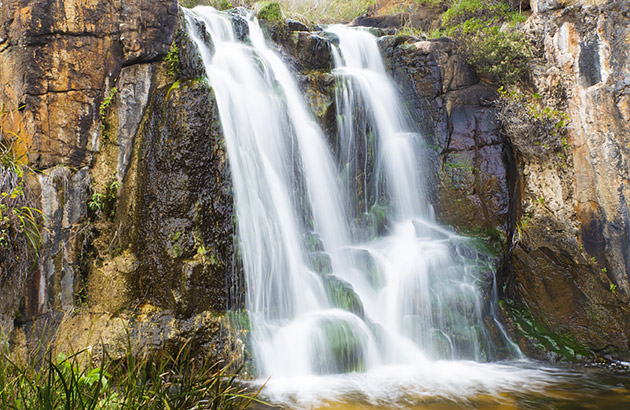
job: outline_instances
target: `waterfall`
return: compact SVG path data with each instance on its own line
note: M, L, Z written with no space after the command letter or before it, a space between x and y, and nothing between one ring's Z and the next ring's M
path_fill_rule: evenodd
M306 103L294 77L277 53L268 47L257 19L243 11L240 16L221 13L206 6L186 12L189 36L197 43L219 110L233 180L240 245L247 289L246 304L250 319L253 356L261 380L271 377L269 389L289 397L294 387L304 395L308 385L343 391L357 391L383 399L402 374L410 391L421 385L456 392L462 390L487 391L500 385L519 389L524 381L498 365L476 364L494 359L497 346L483 320L480 259L469 241L436 224L424 187L423 138L415 130L384 67L375 38L367 32L334 25L327 32L340 40L334 51L340 153L334 155ZM233 18L247 24L246 41L236 37L232 26ZM196 29L201 22L212 42L211 46ZM450 370L463 374L460 378L444 378ZM527 373L531 383L537 378Z

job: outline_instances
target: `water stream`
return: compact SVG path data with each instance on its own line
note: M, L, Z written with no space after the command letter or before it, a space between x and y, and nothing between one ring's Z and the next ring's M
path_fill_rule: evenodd
M237 18L206 6L187 11L188 33L198 44L210 85L215 92L230 163L235 196L239 239L247 289L246 303L250 318L253 355L260 380L269 380L264 392L272 401L298 407L312 407L353 397L374 405L409 403L410 397L446 398L464 400L481 395L499 395L519 391L540 391L550 384L549 371L520 362L518 349L507 339L486 300L494 294L482 285L492 282L490 265L469 241L436 224L427 198L423 165L424 139L414 129L385 70L375 38L367 32L333 25L325 35L339 39L334 51L339 153L330 150L328 140L315 120L289 68L267 43L256 19L244 12ZM248 32L239 40L232 26L234 17L246 22ZM194 23L202 22L212 42L208 45Z

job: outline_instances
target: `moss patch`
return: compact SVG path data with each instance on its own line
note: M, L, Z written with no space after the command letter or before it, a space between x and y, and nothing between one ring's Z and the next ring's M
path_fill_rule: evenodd
M507 300L499 300L500 308L509 315L516 325L518 331L539 349L548 352L554 358L564 358L570 360L579 360L590 355L589 349L577 342L573 336L569 334L557 334L549 330L546 326L536 319L528 308L521 306L517 306L513 301Z

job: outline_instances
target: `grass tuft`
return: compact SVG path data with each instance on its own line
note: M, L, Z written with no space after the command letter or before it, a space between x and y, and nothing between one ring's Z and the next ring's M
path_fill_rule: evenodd
M99 358L93 357L90 349L68 356L61 354L54 356L50 349L44 356L43 360L32 359L31 363L17 363L5 352L0 353L0 409L43 410L62 409L66 410L179 409L244 409L254 402L266 404L256 397L260 390L251 392L238 378L239 370L230 373L231 363L223 367L207 359L196 356L188 343L174 354L163 351L136 356L132 352L130 342L123 359L115 360L103 352Z

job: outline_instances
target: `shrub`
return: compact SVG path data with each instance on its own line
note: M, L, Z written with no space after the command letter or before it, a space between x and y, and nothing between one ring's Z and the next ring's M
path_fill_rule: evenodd
M450 27L455 27L471 19L476 19L489 22L493 21L497 21L509 13L511 7L499 0L460 0L454 2L450 8L442 15L443 26Z
M499 84L509 85L526 80L528 71L527 63L531 55L528 42L521 32L504 32L495 27L491 27L486 29L482 29L464 39L464 43L467 51L467 60L475 69L480 74Z
M281 7L278 2L264 2L260 4L260 8L257 15L258 19L263 20L271 21L272 22L279 21L283 20Z
M500 0L456 0L448 10L442 15L442 27L447 35L452 36L457 43L459 49L478 73L497 83L507 85L526 80L527 70L527 64L531 55L530 45L525 36L521 33L514 31L514 26L525 19L524 15L512 9L508 2Z

